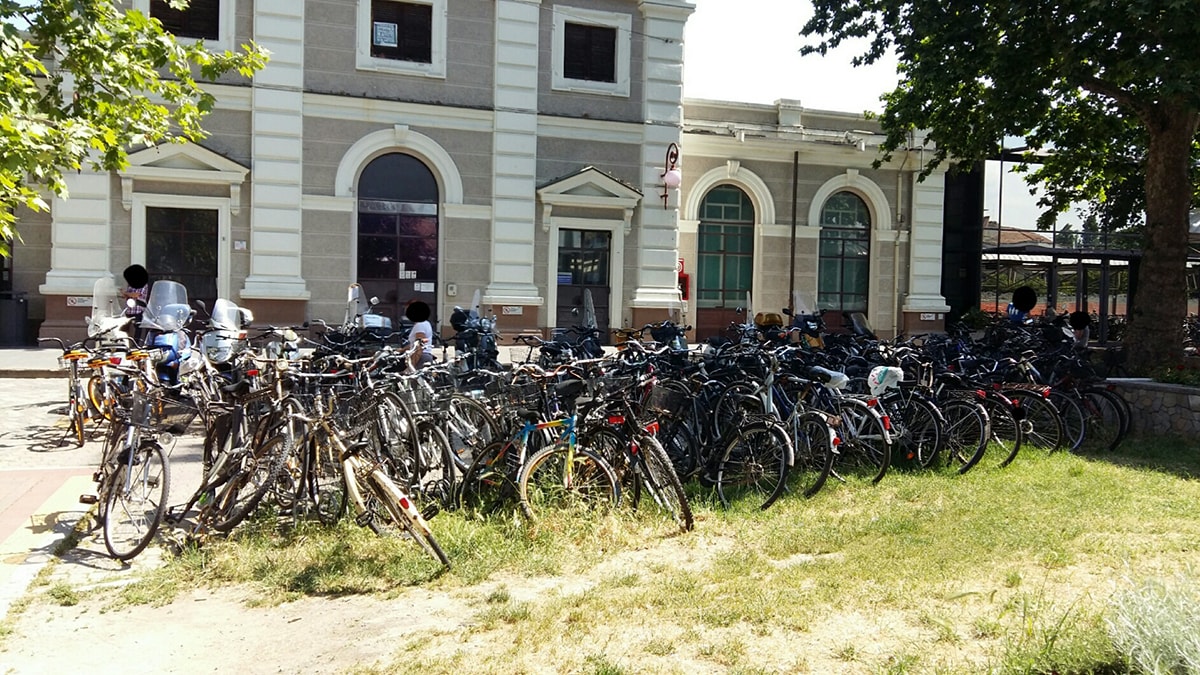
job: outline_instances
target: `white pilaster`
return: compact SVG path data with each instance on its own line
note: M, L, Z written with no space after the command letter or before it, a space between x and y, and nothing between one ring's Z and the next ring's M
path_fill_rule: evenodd
M64 177L68 190L69 199L53 198L51 206L51 267L46 276L45 283L39 286L39 292L45 295L76 295L91 296L96 279L110 273L111 233L110 213L111 207L111 179L109 174L84 169L78 172L65 172Z
M909 243L909 265L908 292L901 310L908 312L946 312L950 309L941 293L944 191L944 172L934 172L923 181L918 181L915 174L912 180L913 208L912 221Z
M301 237L302 187L304 3L291 0L257 0L254 4L254 35L257 43L272 53L267 66L255 75L252 99L252 160L250 273L240 294L242 298L293 300L306 300L310 294L301 275L302 241Z
M641 202L638 255L637 285L631 303L632 307L653 308L678 306L680 299L677 287L676 266L678 258L678 190L670 190L665 208L660 197L667 149L671 143L679 144L682 115L682 70L684 25L695 7L691 4L669 0L645 0L639 5L644 21L644 86L643 191L646 196ZM686 175L686 157L681 156L678 168Z
M496 10L494 76L496 109L493 134L493 223L491 253L491 282L485 291L486 301L496 304L542 305L543 301L534 282L533 265L535 250L535 208L537 157L537 115L540 0L496 0Z

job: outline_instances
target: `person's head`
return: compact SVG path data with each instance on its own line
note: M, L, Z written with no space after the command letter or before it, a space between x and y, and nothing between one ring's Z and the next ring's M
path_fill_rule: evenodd
M138 288L146 286L149 282L149 276L147 271L142 265L134 264L126 268L123 272L123 276L129 287Z
M406 318L416 323L427 321L431 315L431 309L427 303L418 300L408 304L405 311Z

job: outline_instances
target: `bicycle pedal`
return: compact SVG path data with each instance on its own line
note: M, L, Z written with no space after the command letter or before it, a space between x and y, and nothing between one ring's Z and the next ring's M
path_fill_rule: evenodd
M369 511L359 514L355 519L355 523L359 526L364 527L368 527L373 520L373 514Z
M432 519L441 512L440 504L434 503L429 503L421 512L421 517L427 521Z
M103 476L103 472L99 470L93 473L92 478L93 482L98 483L102 482Z
M79 497L79 503L89 505L93 505L98 503L98 496L93 494L81 494Z

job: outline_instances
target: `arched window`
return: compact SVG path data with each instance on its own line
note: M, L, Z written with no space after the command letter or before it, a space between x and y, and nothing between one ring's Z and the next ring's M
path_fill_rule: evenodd
M428 167L417 158L407 154L391 153L376 158L366 166L359 177L357 194L358 198L357 280L368 294L379 298L378 313L390 316L397 327L407 304L415 300L425 301L436 311L439 252L438 219L439 189L436 179Z
M752 285L753 269L753 238L754 208L748 196L736 186L724 185L713 188L706 194L701 205L698 232L698 260L696 286L696 301L698 309L742 306Z
M866 311L868 302L871 217L866 204L861 197L851 192L841 191L831 196L822 207L820 220L821 230L819 256L818 302L819 308L849 311Z

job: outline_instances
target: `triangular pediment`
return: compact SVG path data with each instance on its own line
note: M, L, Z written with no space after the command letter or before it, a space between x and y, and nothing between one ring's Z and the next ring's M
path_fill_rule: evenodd
M129 166L120 174L135 178L150 178L188 182L215 182L226 183L243 181L248 172L248 168L202 146L190 142L186 143L157 145L128 155Z
M604 208L632 208L642 199L642 192L591 165L574 173L552 180L537 190L539 198L544 204L586 206Z

